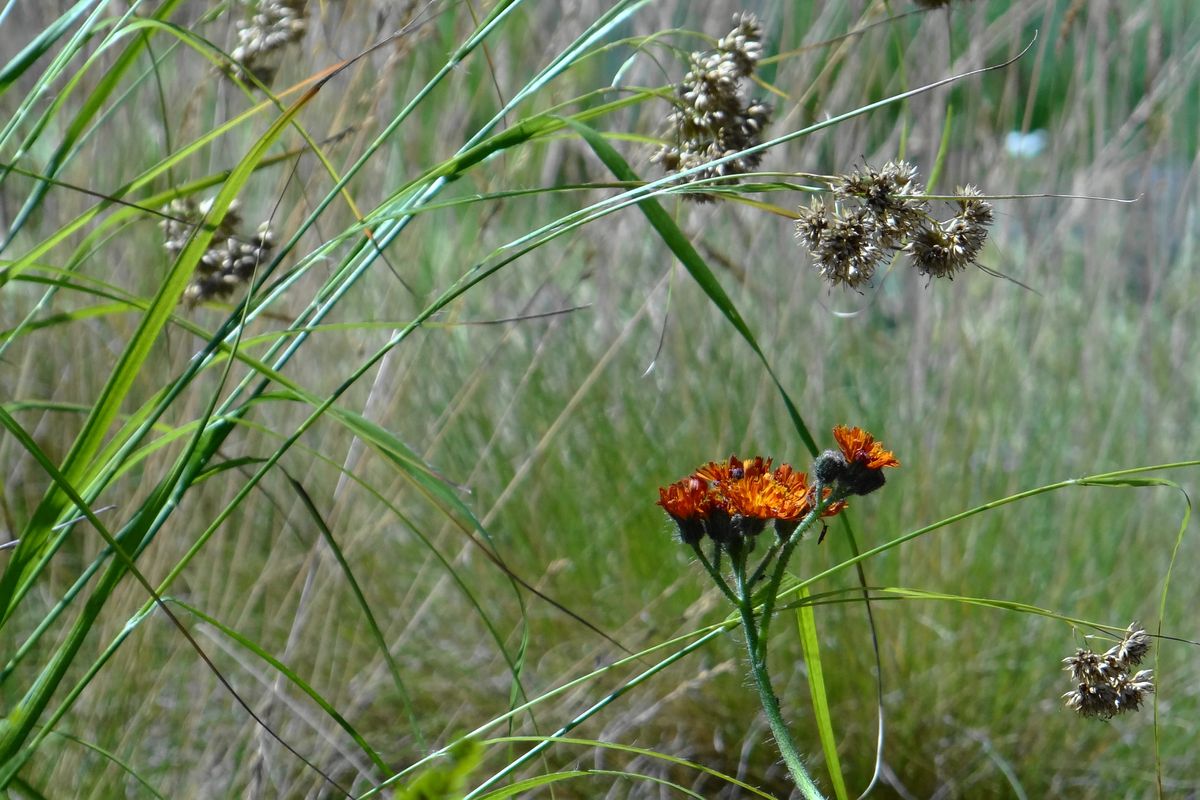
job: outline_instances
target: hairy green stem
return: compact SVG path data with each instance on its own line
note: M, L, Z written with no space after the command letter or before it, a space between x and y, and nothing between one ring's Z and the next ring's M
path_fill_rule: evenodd
M705 556L698 543L695 543L691 545L696 554L698 559L710 576L727 599L736 606L738 605L738 598L733 593L721 574L718 567Z
M746 555L742 553L732 560L740 615L745 636L751 671L762 706L779 751L794 781L806 800L824 800L822 795L805 768L797 747L784 722L778 700L771 685L766 658L766 639L760 640L751 597L745 574Z

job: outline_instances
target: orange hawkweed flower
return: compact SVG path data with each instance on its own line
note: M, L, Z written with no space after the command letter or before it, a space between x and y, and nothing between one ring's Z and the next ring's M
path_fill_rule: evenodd
M710 493L708 484L703 480L693 475L680 481L659 489L660 498L658 504L669 514L679 527L680 537L685 543L692 544L698 543L704 534L704 522L715 506L715 499Z
M773 478L784 490L784 503L780 508L777 517L782 520L791 521L798 521L812 511L815 499L814 490L809 484L807 473L795 471L790 465L784 464L775 471ZM846 500L839 500L829 505L822 513L821 517L833 517L847 506ZM825 487L822 497L828 497L832 492L832 487Z
M833 430L834 436L849 465L859 465L870 470L876 470L885 467L899 467L900 463L891 452L885 449L881 443L876 441L872 435L860 428L838 425Z
M777 517L777 509L781 503L783 491L768 472L727 482L720 485L718 489L724 510L730 515L734 531L744 536L755 535L761 532L768 521Z
M841 452L829 450L819 456L814 466L814 473L823 485L837 484L843 494L865 495L883 486L885 482L882 467L899 467L899 461L867 432L859 428L840 425L832 429Z
M709 462L684 479L659 489L659 504L678 526L680 538L687 544L696 545L705 535L732 552L744 539L760 534L771 520L781 540L789 539L799 522L813 510L815 493L807 475L785 463L771 472L772 459L759 457L744 461L734 456L724 461ZM847 506L845 500L839 500L823 510L822 517L834 516ZM823 488L824 498L834 491L831 485Z
M721 462L709 462L695 471L694 476L719 484L744 478L752 478L766 474L770 470L772 459L765 459L756 456L752 461L744 462L732 455L729 459Z

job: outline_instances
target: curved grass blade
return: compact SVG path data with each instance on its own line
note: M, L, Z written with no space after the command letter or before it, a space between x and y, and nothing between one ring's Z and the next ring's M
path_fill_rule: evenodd
M105 65L103 73L65 129L61 140L50 156L42 171L49 177L56 177L68 161L68 157L85 130L99 112L102 106L115 90L127 72L149 43L147 37L136 37L111 64ZM4 250L38 207L51 187L50 183L43 181L37 184L11 222L4 240L0 242L0 253ZM46 113L51 116L66 103L75 89L89 72L89 66L100 63L98 52L75 72L65 88L57 94L54 103ZM182 0L167 0L154 13L155 19L164 19L170 16ZM32 141L28 141L20 148L24 150L33 145Z
M706 798L687 788L660 777L634 772L606 769L583 769L551 773L523 780L481 796L479 800L501 800L519 795L527 791L544 786L548 786L571 779L598 776L607 776L643 780L650 783L674 789L685 796L701 800Z
M391 769L358 731L318 692L292 669L247 637L197 608L177 598L163 597L164 601L183 609L193 616L219 631L227 637L252 653L282 675L288 681L312 700L344 731L348 734L375 766L385 773L390 773Z
M11 432L51 478L54 484L84 515L119 558L110 565L73 626L19 702L0 723L0 790L5 789L27 761L50 728L46 726L29 747L23 745L65 674L103 607L125 574L130 571L151 596L153 603L162 610L224 687L257 724L282 746L331 785L345 793L336 781L274 732L236 691L190 633L169 609L133 561L154 532L141 523L146 514L139 514L114 538L83 499L25 431L8 415L0 409L0 423ZM139 535L143 537L129 556L125 545L136 541Z
M419 747L424 750L424 738L409 695L398 666L372 610L343 552L310 496L301 483L284 470L286 478L311 518L317 526L336 560L366 620L372 635L385 661L403 705Z
M506 650L504 639L481 602L475 595L470 585L451 563L401 510L392 503L379 491L339 463L317 451L307 450L309 456L334 468L369 492L417 536L443 567L483 622L514 674L520 674L519 666L513 664ZM156 606L148 601L129 621L121 632L112 640L79 680L51 716L45 727L49 729L66 714L77 698L136 628ZM160 595L164 594L190 561L201 549L208 536L208 531L189 550L162 581L157 590ZM519 713L528 712L536 727L532 709L538 700L525 700L522 705L505 714L499 721L511 720ZM267 435L278 436L278 432L238 419L237 424L249 426ZM414 764L413 768L427 762L429 757Z
M1138 467L1046 484L979 505L926 526L901 535L796 583L788 592L795 591L840 573L853 566L915 539L973 516L1032 497L1072 487L1093 485L1104 486L1164 486L1160 479L1133 478L1138 474L1153 471L1178 469L1200 466L1200 459L1184 461Z
M146 791L159 800L166 800L165 796L160 793L130 765L120 758L107 750L64 731L54 731L54 735L75 743L99 755L110 762L116 765L126 774L138 782Z
M87 11L89 7L96 4L97 0L80 0L45 28L0 70L0 95L4 94L40 57L53 48L58 41Z
M553 743L608 750L656 760L690 769L716 778L764 800L774 800L773 796L737 778L702 764L649 749L635 746L583 738L555 737ZM488 745L516 742L538 743L546 741L546 737L528 736L493 737L480 743Z

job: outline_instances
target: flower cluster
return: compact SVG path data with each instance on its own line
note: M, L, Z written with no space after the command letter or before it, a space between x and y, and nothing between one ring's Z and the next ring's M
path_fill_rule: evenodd
M667 118L669 144L665 145L651 158L669 172L685 171L751 147L760 142L760 134L770 120L773 107L757 99L742 100L741 80L752 75L762 53L762 28L754 15L744 12L734 17L735 29L718 41L715 51L691 52L689 71L677 88L676 109ZM688 182L717 178L753 170L761 162L761 154L754 153L699 171L687 177ZM700 202L713 199L703 194L691 194L690 198Z
M821 197L800 208L795 227L796 236L809 252L817 270L829 283L856 288L869 281L887 253L906 252L919 273L930 277L950 277L976 261L994 219L991 205L981 198L979 190L970 185L955 190L957 211L950 219L939 221L930 214L923 186L918 182L916 168L905 161L889 162L878 170L868 167L833 180L833 208Z
M243 222L234 201L217 227L209 246L198 263L195 274L183 294L183 302L192 305L216 298L225 297L250 279L256 269L268 260L275 243L274 236L267 222L262 223L253 235L241 239L236 232ZM173 258L183 250L198 224L202 222L211 205L211 199L198 204L190 197L173 200L167 209L169 217L163 220L164 236L164 248Z
M1127 711L1138 711L1145 696L1155 692L1151 669L1133 672L1133 668L1140 664L1148 653L1151 645L1149 637L1136 623L1131 623L1120 642L1100 656L1090 650L1080 649L1075 654L1063 660L1078 688L1063 695L1067 706L1083 716L1095 716L1107 719Z
M238 44L231 54L238 76L244 78L248 72L264 84L270 84L281 63L281 51L287 46L302 40L307 31L307 19L308 13L306 0L242 0L250 12L247 19L238 23Z
M809 475L785 463L772 471L772 460L759 457L746 461L733 457L721 462L710 462L683 479L660 489L658 503L677 524L681 540L690 545L697 545L706 535L719 545L728 549L762 532L771 521L781 541L789 540L801 521L823 503L821 517L834 516L846 507L845 496L867 493L859 490L866 481L876 488L884 482L879 472L883 467L898 466L898 460L862 429L839 426L834 432L842 452L828 451L815 465L816 482L810 482ZM835 455L840 465L839 469L830 469L828 459Z

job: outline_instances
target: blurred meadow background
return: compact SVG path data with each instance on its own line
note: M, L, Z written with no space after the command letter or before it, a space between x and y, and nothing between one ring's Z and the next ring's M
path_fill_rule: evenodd
M908 2L340 2L276 3L297 13L293 37L251 71L228 66L259 3L10 1L0 5L0 466L0 540L23 540L0 552L0 779L13 797L362 797L734 798L756 796L694 763L786 799L791 788L747 680L740 641L728 633L659 670L652 667L729 613L656 504L656 490L709 459L762 454L806 468L811 460L763 363L636 205L597 205L634 190L564 118L598 132L644 182L664 176L652 161L688 52L711 49L738 11L757 13L766 34L753 93L775 106L765 141L956 74L1020 59L769 147L758 170L706 204L661 185L655 196L735 305L821 448L840 422L870 429L901 459L887 486L848 511L860 551L1022 490L1088 475L1195 459L1200 452L1200 175L1200 7L1191 1L973 0L936 7ZM1197 641L1197 542L1182 529L1197 482L1194 467L1143 473L1179 486L1068 486L974 515L865 560L882 673L853 567L815 583L816 620L837 752L851 798L867 787L875 770L879 687L886 733L876 797L1195 797L1200 788L1200 660L1188 641L1157 640L1157 708L1110 721L1077 718L1060 699L1072 686L1060 663L1096 630L1025 610L963 601L983 597L1121 629L1133 619L1158 632L1164 580L1175 556L1160 632ZM902 157L916 164L936 195L970 183L989 196L1052 194L1137 199L1133 204L1064 197L997 198L982 268L931 281L899 260L859 292L828 288L793 237L792 217L813 180ZM217 192L239 203L235 238L260 250L251 276L222 297L186 288L215 227L185 224ZM833 797L793 614L781 613L771 661L784 712L818 782ZM535 742L497 741L398 773L460 737L548 736L600 701L604 707L552 746L505 773ZM791 570L807 577L853 555L841 523L798 551ZM208 664L128 569L127 555L208 657ZM80 495L121 548L121 558L75 506ZM177 246L164 249L164 213L176 217ZM275 241L252 239L265 220Z

